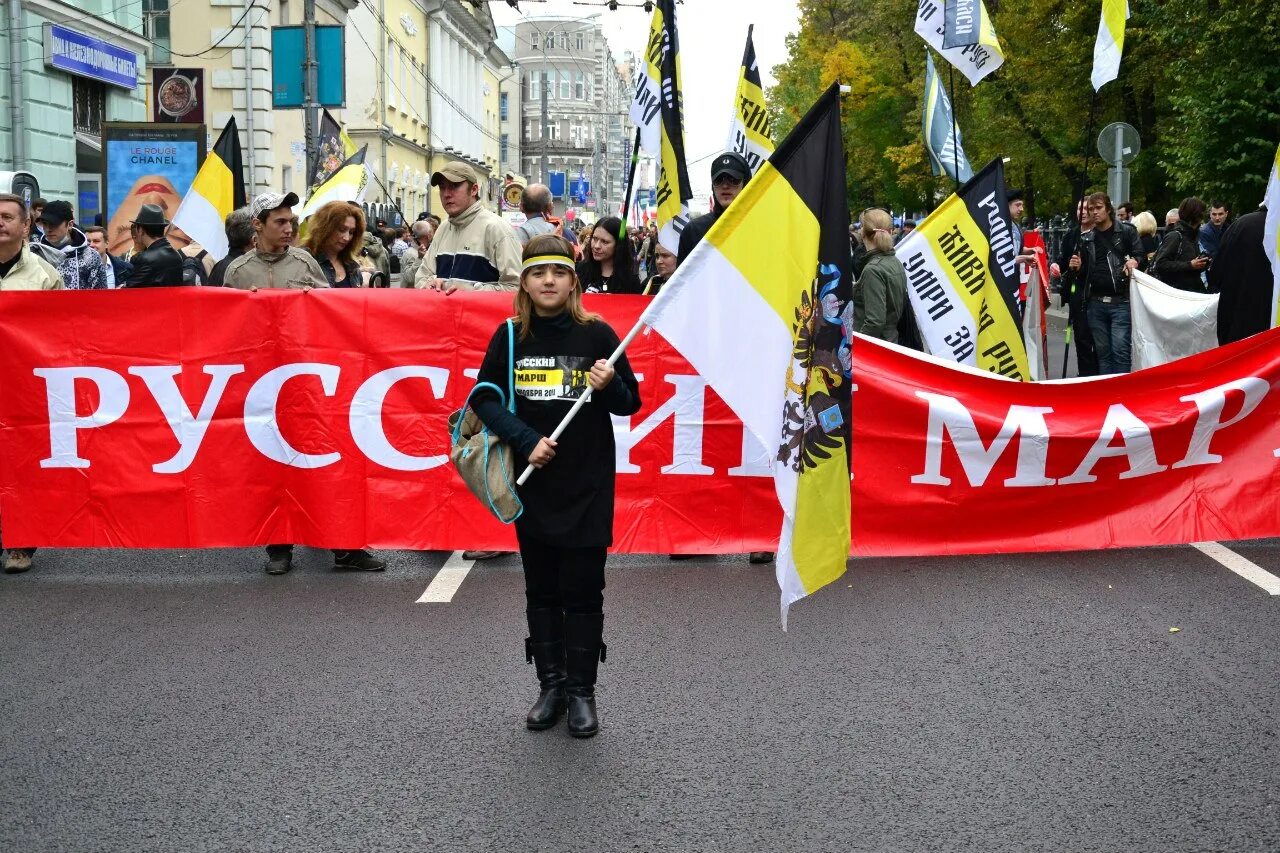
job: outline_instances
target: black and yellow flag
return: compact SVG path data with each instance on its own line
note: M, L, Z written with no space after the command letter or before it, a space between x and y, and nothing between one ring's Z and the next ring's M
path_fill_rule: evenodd
M754 173L769 156L774 149L771 120L764 94L752 38L753 28L752 24L748 29L746 44L735 96L733 112L726 149L743 155Z
M908 275L908 294L922 336L931 354L1023 381L1031 379L1017 308L1019 283L1016 243L1006 195L1002 159L996 158L933 211L895 250Z
M641 318L664 336L714 388L761 445L773 451L775 488L785 516L776 557L784 624L789 605L844 574L850 543L849 443L850 431L852 313L848 215L838 86L833 85L816 103L684 261ZM779 222L786 234L779 243Z
M173 217L172 223L217 260L224 258L230 250L225 231L225 218L234 210L246 204L241 148L235 119L231 118L203 163L192 184Z
M690 218L689 209L692 193L687 171L683 133L682 96L675 0L658 0L655 6L643 64L636 78L636 94L629 114L640 130L641 149L658 159L656 198L659 242L673 253L678 252L679 235Z

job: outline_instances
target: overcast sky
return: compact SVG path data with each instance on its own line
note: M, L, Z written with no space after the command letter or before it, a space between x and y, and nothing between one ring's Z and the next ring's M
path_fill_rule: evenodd
M799 13L793 0L687 0L676 7L680 42L686 149L694 195L707 196L710 190L710 157L724 149L748 24L755 24L753 38L765 86L772 84L771 67L786 61L785 36L797 30ZM641 8L620 6L615 13L605 8L562 0L539 2L522 1L520 13L497 1L489 4L497 24L513 25L522 14L533 16L556 15L584 17L599 13L612 51L620 60L625 50L640 54L645 44L652 15Z

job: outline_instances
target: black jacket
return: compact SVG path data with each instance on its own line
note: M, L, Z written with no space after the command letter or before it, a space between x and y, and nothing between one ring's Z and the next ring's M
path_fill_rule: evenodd
M1086 303L1092 292L1090 277L1095 265L1106 264L1110 272L1118 294L1127 296L1129 279L1122 271L1127 257L1137 261L1139 269L1145 270L1146 261L1136 229L1131 224L1115 221L1110 235L1102 234L1096 228L1079 236L1078 250L1081 257L1081 265L1074 278L1077 284L1075 298L1082 304Z
M166 238L160 238L132 259L133 270L126 286L131 288L161 286L179 286L184 285L182 265L183 261L182 255L170 245Z
M232 248L226 257L216 263L210 275L208 286L225 286L225 274L231 263L233 261L246 253L247 248Z
M113 269L115 288L123 287L128 280L133 270L133 266L131 262L121 257L108 254L108 257Z
M1220 345L1230 343L1264 331L1270 327L1273 278L1270 263L1265 251L1263 238L1266 210L1262 209L1243 215L1228 227L1222 238L1217 256L1208 271L1210 290L1220 292L1217 319L1217 332Z
M1200 254L1199 235L1197 231L1185 226L1181 222L1169 230L1156 253L1152 267L1152 274L1162 282L1172 287L1183 290L1202 293L1206 292L1201 277L1201 272L1192 268L1190 262Z
M702 239L723 213L726 208L720 206L717 201L712 211L694 218L688 222L680 235L677 257L677 264L682 263Z
M518 489L525 511L514 524L521 538L577 548L606 547L612 543L616 454L611 414L626 416L638 411L641 404L638 385L625 354L615 363L616 375L611 383L592 397L561 435L555 458ZM493 393L484 389L471 400L474 411L499 437L517 452L517 470L521 470L540 438L551 434L588 384L588 371L596 360L608 358L619 343L615 332L601 319L580 326L566 312L551 318L532 316L529 336L514 341L516 413L507 412ZM508 333L505 322L492 337L476 380L506 389L512 370L508 357Z

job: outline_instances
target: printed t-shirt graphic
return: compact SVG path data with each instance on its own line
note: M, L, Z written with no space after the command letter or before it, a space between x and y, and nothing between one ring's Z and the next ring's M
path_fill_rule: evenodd
M588 388L589 371L593 360L579 356L526 356L516 360L514 381L516 394L530 400L551 400L556 399L575 400Z

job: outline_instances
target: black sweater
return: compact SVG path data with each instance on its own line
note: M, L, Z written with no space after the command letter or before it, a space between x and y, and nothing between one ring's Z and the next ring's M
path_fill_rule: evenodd
M612 545L615 466L615 447L611 414L629 416L640 409L638 383L624 354L615 364L616 377L604 390L596 392L559 437L555 459L533 474L519 492L525 510L516 523L522 535L564 547L598 547ZM588 384L587 374L596 360L608 358L620 342L612 329L600 319L580 326L567 312L551 318L534 317L528 338L519 340L520 325L515 324L515 415L503 408L493 393L481 391L473 400L473 408L482 421L515 450L521 472L540 438L550 435ZM507 389L509 373L507 324L502 324L492 338L476 380Z

